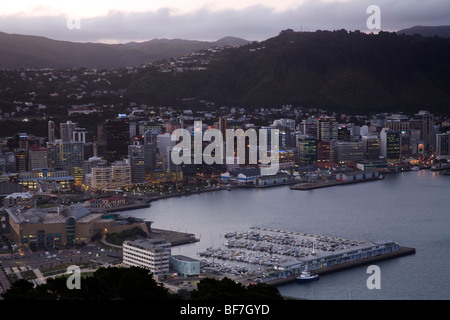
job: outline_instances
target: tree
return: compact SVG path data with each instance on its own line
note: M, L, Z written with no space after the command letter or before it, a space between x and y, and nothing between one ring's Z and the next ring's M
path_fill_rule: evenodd
M209 278L203 279L197 284L197 289L192 291L190 297L193 300L283 300L283 299L277 288L265 284L261 284L245 286L241 283L237 283L229 278L226 277L220 280Z

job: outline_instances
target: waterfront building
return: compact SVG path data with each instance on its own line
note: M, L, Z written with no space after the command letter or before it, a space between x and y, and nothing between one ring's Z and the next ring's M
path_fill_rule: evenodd
M422 110L418 113L413 115L413 118L409 122L409 129L416 129L420 131L420 140L422 140L426 149L434 147L436 142L435 136L434 123L434 115L427 111Z
M255 177L254 181L254 185L258 187L265 187L277 185L281 185L291 181L291 176L287 174L279 172L278 174L265 176Z
M169 258L171 254L171 244L163 239L142 239L133 241L127 240L123 242L123 264L130 266L134 266L146 268L156 275L165 274L169 272Z
M302 137L297 137L297 145L299 152L299 154L300 164L305 165L310 164L316 162L317 158L317 142L315 138L307 136L300 136Z
M33 249L41 249L78 244L89 243L94 235L99 234L103 236L108 233L116 233L138 227L148 233L149 231L148 223L135 218L134 222L127 221L127 223L117 223L119 218L111 216L107 218L100 214L91 213L89 209L82 206L60 206L55 208L43 209L36 208L24 209L16 207L4 207L8 215L8 222L13 240L18 244Z
M436 134L436 155L438 159L450 159L450 130L446 133Z
M173 255L175 256L170 256L169 261L170 267L175 271L179 273L179 275L184 277L193 276L199 275L201 271L200 268L200 261L186 256L180 255Z
M364 152L364 159L369 160L375 160L379 159L380 155L380 138L377 136L362 136L361 140L363 144Z
M398 131L389 130L388 128L383 128L380 134L380 156L392 162L396 162L400 160L401 154L401 139L400 132Z
M363 142L352 142L338 141L337 146L337 162L342 165L343 164L347 164L351 162L356 162L364 159L364 146Z
M378 177L379 176L379 172L375 170L368 170L364 171L359 171L345 172L336 174L336 180L339 181L348 181L346 182L353 181L362 181L368 179L374 179Z
M317 162L320 163L327 163L331 162L331 141L317 141Z

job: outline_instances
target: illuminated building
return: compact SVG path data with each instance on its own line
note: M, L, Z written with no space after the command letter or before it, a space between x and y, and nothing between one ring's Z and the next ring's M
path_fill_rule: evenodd
M142 239L133 241L127 240L123 242L123 264L130 266L134 266L146 268L156 275L170 272L169 271L169 260L171 253L171 244L163 239Z

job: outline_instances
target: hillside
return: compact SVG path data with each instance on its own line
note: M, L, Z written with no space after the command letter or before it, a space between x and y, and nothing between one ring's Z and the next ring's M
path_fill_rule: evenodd
M450 38L450 26L416 26L409 28L400 30L395 33L400 34L413 35L417 34L426 37L433 37L435 36L445 38Z
M93 68L117 68L131 66L138 66L142 64L172 57L177 57L197 51L204 48L219 45L236 45L248 43L248 41L238 38L226 37L215 42L175 39L155 39L139 43L133 42L125 44L84 43L54 40L43 37L13 34L9 34L0 32L0 68L18 69L23 68L76 68L80 67Z
M276 36L260 43L254 43L227 51L212 62L206 71L166 74L150 71L129 86L128 95L140 98L148 103L177 103L183 98L196 98L230 106L267 107L288 104L312 107L319 107L350 112L368 112L427 109L437 112L450 106L450 39L416 37L384 32L377 34L365 34L360 32L334 31L296 32L287 29Z

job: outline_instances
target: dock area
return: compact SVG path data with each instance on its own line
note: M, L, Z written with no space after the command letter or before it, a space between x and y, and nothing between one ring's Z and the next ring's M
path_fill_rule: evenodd
M253 226L246 232L229 232L225 234L226 241L223 248L209 248L198 253L203 263L213 270L227 273L226 269L230 269L235 280L245 285L260 282L272 285L279 285L294 281L301 272L306 269L315 274L325 274L407 255L414 254L416 249L402 246L391 240L363 241L332 236L316 235L307 233L287 231ZM227 261L223 263L214 262L209 259L215 259Z
M365 179L352 181L332 181L318 182L314 182L298 183L293 186L290 187L290 189L295 190L309 190L334 186L350 184L381 180L379 179L381 178L369 178Z
M387 253L381 254L376 256L364 258L356 261L345 262L341 264L327 267L323 267L313 272L315 274L323 275L344 270L361 266L373 264L380 261L396 258L408 255L415 254L415 248L403 247L400 246L398 250ZM276 286L285 284L295 282L298 275L292 275L284 277L273 279L263 282L266 284Z
M195 238L195 235L191 233L187 233L169 230L167 230L151 228L151 230L149 234L148 233L148 238L162 238L171 243L172 246L174 246L191 243L197 242L200 240L197 238Z

